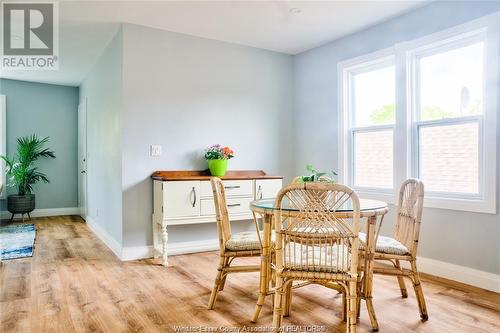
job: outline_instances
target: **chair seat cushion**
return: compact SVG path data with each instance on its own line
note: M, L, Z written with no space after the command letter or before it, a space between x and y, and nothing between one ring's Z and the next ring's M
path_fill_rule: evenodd
M261 244L257 235L256 231L250 231L246 232L242 232L231 235L231 238L227 241L225 245L227 250L234 251L242 251L257 250L261 250ZM261 235L262 238L262 232Z
M410 254L407 248L402 244L398 241L390 237L381 236L379 235L377 240L376 247L376 252L388 254L401 255L408 255ZM366 242L366 234L360 232L359 237L361 241Z
M284 255L290 258L286 258L284 268L289 270L308 271L331 272L333 273L348 272L350 268L348 265L350 257L349 247L345 246L304 246L298 243L289 242L284 249Z

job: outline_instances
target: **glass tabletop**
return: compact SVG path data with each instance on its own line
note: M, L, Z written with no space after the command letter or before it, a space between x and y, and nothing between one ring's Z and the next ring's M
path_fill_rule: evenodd
M367 199L360 199L360 211L370 211L375 210L382 209L387 207L387 203L382 201ZM270 210L274 209L274 205L275 201L274 199L264 199L260 200L256 200L251 202L249 206L263 209ZM336 210L338 212L347 212L352 211L352 206L351 201L347 202L341 207ZM289 205L289 202L284 200L282 204L282 209L286 211L296 211L297 209Z

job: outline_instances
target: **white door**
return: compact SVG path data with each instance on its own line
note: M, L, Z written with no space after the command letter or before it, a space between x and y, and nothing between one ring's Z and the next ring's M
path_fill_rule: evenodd
M86 219L87 211L87 104L85 99L78 107L78 155L79 187L78 202L80 210L80 216L84 219Z

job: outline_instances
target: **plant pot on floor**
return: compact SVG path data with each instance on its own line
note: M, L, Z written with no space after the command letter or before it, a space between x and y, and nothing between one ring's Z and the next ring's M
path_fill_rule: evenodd
M7 198L7 207L8 211L12 214L11 222L16 214L22 214L24 219L24 214L28 214L28 216L31 220L30 214L35 208L35 194L30 194L28 195L9 195Z
M221 177L225 175L227 170L228 160L226 159L211 159L213 160L208 160L208 165L210 172L212 176Z

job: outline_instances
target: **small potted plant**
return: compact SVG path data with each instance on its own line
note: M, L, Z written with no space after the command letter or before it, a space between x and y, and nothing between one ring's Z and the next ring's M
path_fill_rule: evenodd
M234 157L234 152L228 147L222 147L221 145L217 144L211 146L206 149L204 157L207 160L209 169L212 176L220 177L224 176L227 170L228 160Z
M314 169L314 167L310 164L309 164L305 167L309 174L304 176L299 176L294 179L294 182L335 182L335 178L337 174L334 170L329 173L325 172L320 172Z
M15 214L28 214L34 210L35 206L35 194L33 194L33 185L39 181L50 182L46 175L38 170L34 163L40 158L55 158L55 153L48 148L43 147L49 141L48 137L40 139L34 134L30 136L17 138L17 150L15 155L10 158L6 156L0 156L6 163L6 173L8 177L8 186L17 187L17 194L8 195L7 200L7 210L12 213L11 221Z

